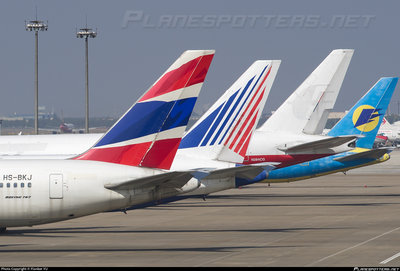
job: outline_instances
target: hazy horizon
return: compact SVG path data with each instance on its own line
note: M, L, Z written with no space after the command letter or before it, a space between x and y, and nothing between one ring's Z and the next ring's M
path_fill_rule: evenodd
M85 26L87 17L88 26L98 30L98 37L89 40L89 65L90 117L120 117L174 61L186 49L215 49L216 53L195 108L195 113L200 114L218 99L231 84L257 59L282 59L281 65L267 101L264 113L275 110L319 64L334 49L356 49L333 111L347 111L381 77L399 75L398 33L400 1L338 1L324 2L315 0L301 1L208 1L196 2L179 0L163 1L51 1L47 0L25 1L0 1L0 30L4 37L0 54L1 91L0 116L33 114L34 98L34 34L25 30L25 21L34 19L36 6L39 20L48 21L48 31L39 33L39 104L65 117L83 117L85 113L84 40L76 38L76 30ZM396 89L390 107L390 112L398 113L400 94Z

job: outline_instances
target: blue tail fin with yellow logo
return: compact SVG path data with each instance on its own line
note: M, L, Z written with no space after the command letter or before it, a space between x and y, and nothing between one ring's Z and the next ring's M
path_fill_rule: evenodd
M398 79L397 77L384 77L379 80L351 109L330 131L327 135L331 136L354 135L362 135L356 142L356 147L365 148L372 148L376 136L396 86Z

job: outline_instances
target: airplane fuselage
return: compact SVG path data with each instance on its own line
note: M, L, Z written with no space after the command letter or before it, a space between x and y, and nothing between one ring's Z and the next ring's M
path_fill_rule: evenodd
M386 161L391 158L388 153L379 158L367 158L357 159L350 161L336 161L335 158L343 157L345 156L354 154L356 152L351 151L315 160L294 165L288 167L275 169L269 172L268 176L261 181L267 183L292 182L326 175L338 172L345 172L352 169L369 165L380 163Z
M40 158L55 159L64 159L78 155L85 151L97 142L101 138L102 134L98 133L95 134L33 135L11 136L4 136L0 137L0 159L36 159ZM328 138L328 136L324 136L301 134L292 134L275 132L271 133L263 131L255 131L247 151L243 164L254 164L266 162L275 162L280 163L279 167L282 167L327 156L344 151L350 150L347 145L339 146L335 148L316 149L305 152L288 154L279 149L292 145L305 143ZM178 149L177 154L183 153L183 149Z
M52 159L59 160L69 158L83 152L98 141L102 134L74 134L72 135L38 135L8 136L0 137L0 158L5 160L34 159ZM270 134L266 132L259 132L255 131L253 138L250 142L248 154L244 164L255 164L269 162L279 162L278 167L286 166L331 155L332 149L318 150L314 152L298 154L287 154L277 148L284 146L288 142L293 142L290 144L298 144L326 138L325 136L305 135L295 135L285 134L279 135L276 133ZM183 149L179 149L170 170L184 170L200 168L224 168L235 167L235 163L231 163L202 157L197 150ZM184 195L204 195L248 184L253 183L253 180L244 180L229 176L229 177L218 179L202 179L200 187ZM104 191L104 184L99 187Z
M0 162L0 227L27 226L65 220L111 210L123 209L133 205L172 196L181 193L173 189L165 189L161 190L153 187L117 191L103 187L108 184L118 183L146 176L163 173L164 171L146 168L141 168L101 162L66 160L9 160Z
M398 141L400 140L400 130L390 129L380 129L378 132L378 134L383 134L383 135L388 137L388 140L393 142Z
M308 135L303 133L299 134L281 133L278 131L274 132L260 131L255 131L251 141L243 164L253 164L267 162L272 162L279 163L278 167L285 167L303 162L321 158L352 149L345 144L332 148L320 148L310 149L307 151L295 153L286 153L283 149L299 144L302 144L328 138L330 136Z

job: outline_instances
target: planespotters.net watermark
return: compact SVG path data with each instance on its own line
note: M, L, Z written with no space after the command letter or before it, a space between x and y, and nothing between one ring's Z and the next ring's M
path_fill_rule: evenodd
M47 267L2 267L1 266L0 271L47 271L50 269Z
M204 15L198 14L182 15L175 15L167 14L156 16L148 14L141 10L127 10L123 16L121 27L125 29L132 26L156 29L176 29L174 28L203 29L235 28L239 29L256 28L297 29L306 28L304 29L327 28L348 29L363 28L367 28L371 26L376 19L376 15L366 14L357 14L335 15L326 16L316 15L275 15L271 14L245 15Z

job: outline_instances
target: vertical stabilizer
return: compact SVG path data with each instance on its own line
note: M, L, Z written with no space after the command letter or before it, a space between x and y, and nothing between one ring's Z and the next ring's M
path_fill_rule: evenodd
M224 94L195 124L184 137L179 148L185 153L208 158L234 162L239 162L243 161L252 133L256 127L262 112L280 64L280 60L260 60L253 63L229 89Z
M347 49L338 49L332 51L324 60L306 79L258 130L263 131L278 131L298 134L303 132L313 134L318 131L322 131L324 125L330 109L332 109L335 102L349 64L351 58L353 54L353 50Z
M190 50L183 53L170 67L149 89L109 130L90 150L73 159L101 161L129 165L165 169L169 169L172 163L203 83L214 55L214 50Z
M332 136L355 135L361 135L361 138L357 139L356 144L357 147L366 148L372 148L374 142L378 131L389 104L397 83L398 79L397 77L386 77L380 79L351 109L330 131L327 135Z
M304 133L308 134L321 135L328 119L329 114L333 109L337 98L339 93L350 63L351 59L353 55L354 51L349 49L345 50L343 49L344 56L342 61L331 81L321 98L314 109L312 114L305 127L303 131Z

